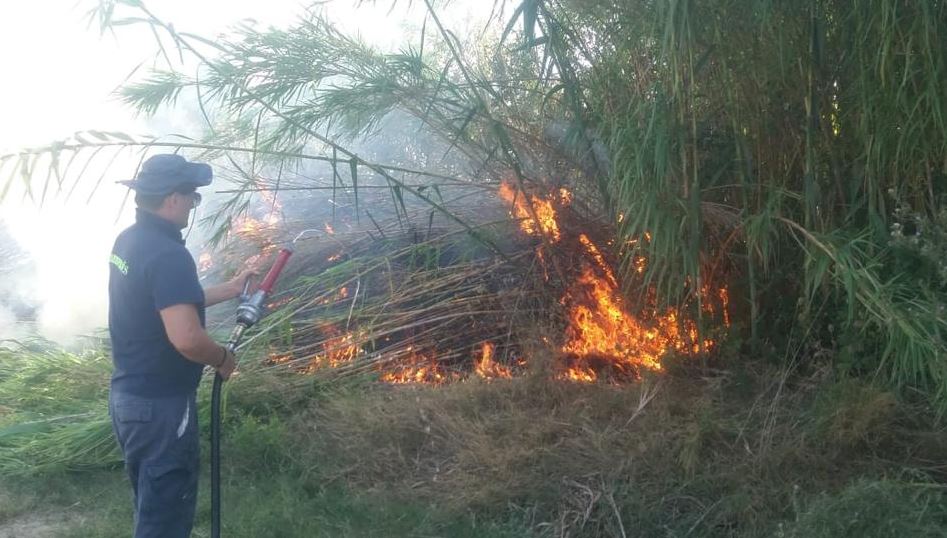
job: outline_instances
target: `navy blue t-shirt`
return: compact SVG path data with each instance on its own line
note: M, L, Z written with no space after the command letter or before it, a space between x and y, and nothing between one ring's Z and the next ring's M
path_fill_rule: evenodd
M109 298L109 325L114 366L112 390L147 397L173 396L190 392L197 388L204 366L188 360L176 350L168 339L159 311L167 307L179 304L195 304L203 327L205 321L204 296L193 258L186 248L180 230L175 224L156 215L139 209L136 216L136 222L117 236L110 259Z

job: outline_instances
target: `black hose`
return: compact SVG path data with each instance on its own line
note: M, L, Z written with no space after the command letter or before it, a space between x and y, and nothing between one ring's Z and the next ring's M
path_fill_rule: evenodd
M221 427L221 397L223 378L217 373L214 377L211 406L211 538L220 538L221 521L220 480L220 449ZM238 322L231 334L227 346L230 353L234 353L248 325Z
M220 426L221 419L220 414L220 399L223 379L220 375L216 373L213 385L211 408L211 534L212 538L220 538L220 524L221 520L220 507Z

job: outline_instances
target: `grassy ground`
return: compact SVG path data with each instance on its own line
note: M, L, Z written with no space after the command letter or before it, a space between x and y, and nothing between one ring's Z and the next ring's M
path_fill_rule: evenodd
M826 370L788 372L759 362L743 361L702 371L681 367L633 386L583 385L554 382L537 373L510 381L473 381L441 387L389 387L368 379L345 383L314 383L304 398L296 395L288 407L281 395L246 400L234 390L229 401L224 448L224 528L226 536L424 536L517 537L521 536L832 537L947 536L947 432L921 403L912 403L866 381L836 379ZM63 514L54 536L127 536L132 521L127 486L120 468L62 465L37 472L7 469L0 488L0 530L24 518ZM204 477L195 537L209 535L209 504ZM0 457L11 453L12 442L0 436Z

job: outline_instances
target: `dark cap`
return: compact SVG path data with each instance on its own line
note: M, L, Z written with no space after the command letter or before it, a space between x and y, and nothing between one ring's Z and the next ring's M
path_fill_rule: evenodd
M188 162L183 156L172 154L159 154L148 158L142 165L135 179L117 182L145 195L156 195L169 194L179 187L185 186L202 187L210 184L214 175L210 165L203 163Z

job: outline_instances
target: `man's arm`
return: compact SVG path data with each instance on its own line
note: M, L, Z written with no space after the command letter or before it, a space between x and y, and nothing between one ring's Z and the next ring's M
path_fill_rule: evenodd
M224 379L228 379L235 367L235 359L232 353L224 347L215 342L201 325L196 307L192 304L177 304L161 309L159 312L170 342L184 357L194 362L214 367Z
M242 292L242 284L237 288L231 280L217 285L204 288L205 306L209 307L236 297Z

